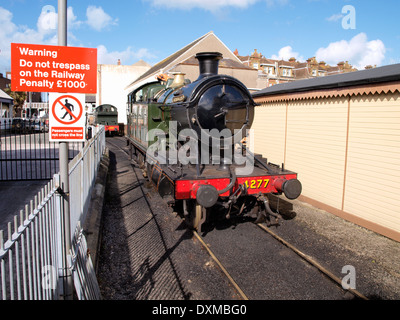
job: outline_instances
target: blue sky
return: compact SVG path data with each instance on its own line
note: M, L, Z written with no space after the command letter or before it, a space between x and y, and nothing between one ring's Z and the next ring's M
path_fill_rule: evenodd
M395 0L254 0L68 0L68 45L98 48L98 63L115 64L119 58L123 64L132 64L141 59L151 64L158 62L209 31L213 31L232 51L238 49L240 55L250 55L256 47L266 58L282 58L287 59L293 56L302 61L314 56L334 66L339 61L348 61L360 69L369 64L381 66L400 62L400 25L398 15L400 11L400 1ZM58 0L0 0L0 73L10 69L10 43L57 44L56 16L58 8ZM346 10L346 6L351 6L352 11Z

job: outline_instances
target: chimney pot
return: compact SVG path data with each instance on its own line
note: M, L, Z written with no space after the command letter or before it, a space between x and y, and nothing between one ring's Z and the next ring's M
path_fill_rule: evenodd
M222 59L222 54L218 52L200 52L202 53L197 53L195 57L198 59L199 63L200 74L198 79L205 77L214 75L218 74L218 72L219 60Z

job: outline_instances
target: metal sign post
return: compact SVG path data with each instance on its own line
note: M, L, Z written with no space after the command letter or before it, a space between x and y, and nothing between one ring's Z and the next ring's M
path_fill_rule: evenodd
M63 195L63 208L62 212L64 213L62 221L65 228L61 228L63 233L63 242L64 253L62 259L63 293L65 300L72 300L73 290L72 273L68 266L68 256L70 252L71 241L69 197L70 190L69 187L68 160L68 156L69 142L59 142L59 154L60 176L60 185ZM67 46L67 0L58 0L58 46Z

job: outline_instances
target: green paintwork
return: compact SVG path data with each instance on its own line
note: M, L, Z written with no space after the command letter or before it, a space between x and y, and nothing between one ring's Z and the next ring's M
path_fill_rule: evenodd
M118 112L116 107L112 105L108 104L104 104L95 108L95 113L94 111L95 117L95 122L96 124L105 125L117 125L118 123Z
M144 85L135 90L128 95L127 125L128 129L127 133L129 138L130 138L140 145L145 149L147 149L151 145L156 142L157 138L153 139L153 141L147 141L147 134L150 130L157 129L162 130L166 135L169 130L168 124L171 119L170 108L165 106L160 102L154 100L161 91L166 92L166 86L161 84L158 82L153 82ZM167 91L173 92L172 91L167 89Z

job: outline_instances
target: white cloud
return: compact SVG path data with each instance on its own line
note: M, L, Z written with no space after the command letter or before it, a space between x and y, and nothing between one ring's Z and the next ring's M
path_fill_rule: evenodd
M56 10L54 6L48 5L43 7L36 24L36 29L30 28L24 25L18 25L13 22L13 13L1 7L0 8L0 72L3 73L10 70L11 60L11 43L29 43L55 45L58 43L57 38L58 19ZM74 13L72 6L67 8L67 21L69 30L74 30L78 28L85 23L96 30L100 31L109 26L117 23L117 20L110 17L101 7L89 6L87 9L87 21L80 21ZM129 64L141 59L151 60L157 58L146 49L139 49L135 51L130 47L123 51L119 51L109 52L105 46L99 46L98 50L99 58L99 63L110 64L116 64L118 59L121 59L122 63ZM68 33L68 43L76 42L78 38L70 31Z
M320 61L321 60L334 65L341 61L348 61L358 69L364 69L366 65L379 65L384 61L386 50L384 43L380 40L376 40L368 41L366 33L360 33L355 36L349 41L343 40L331 43L325 48L318 49L316 53L316 59Z
M91 27L97 31L100 31L107 27L111 25L116 25L117 23L117 19L114 19L103 10L102 7L90 6L87 9L86 13L87 17L87 24Z
M0 51L0 72L10 71L11 61L11 43L29 43L36 44L57 45L57 30L58 18L55 6L47 5L43 7L36 24L36 29L30 28L25 25L18 25L13 22L13 13L1 7L0 8ZM73 7L68 7L67 12L67 21L69 30L74 29L80 26L82 22L78 20L73 11ZM68 32L68 41L77 39L71 32Z
M335 22L343 18L345 16L342 14L333 14L333 15L327 18L326 19L326 20L331 22Z
M283 59L284 60L288 60L293 57L297 59L296 60L300 61L304 61L304 57L300 56L298 52L294 52L291 46L286 46L282 48L279 51L278 55L273 55L272 54L271 59L279 60Z
M0 8L0 25L2 26L0 29L0 35L1 39L6 36L16 31L17 27L16 26L12 21L13 16L11 12L1 7Z
M0 26L1 24L0 33L0 72L10 71L11 51L11 43L26 43L51 44L53 40L53 36L42 28L37 30L31 29L24 25L16 25L13 21L13 14L9 11L1 7L0 8Z
M145 0L151 2L153 6L158 7L181 9L185 10L189 10L194 8L198 8L213 12L220 10L222 8L231 7L242 8L246 8L250 6L259 1L260 0ZM279 0L277 1L283 1Z
M107 48L103 45L97 46L98 58L98 64L117 64L118 59L120 59L122 64L127 65L131 64L140 59L149 60L155 59L156 57L155 55L149 52L147 48L142 48L136 51L129 47L123 51L118 51L108 52Z
M74 29L80 27L83 22L78 20L73 11L73 9L72 7L68 7L67 12L67 19L68 29Z

